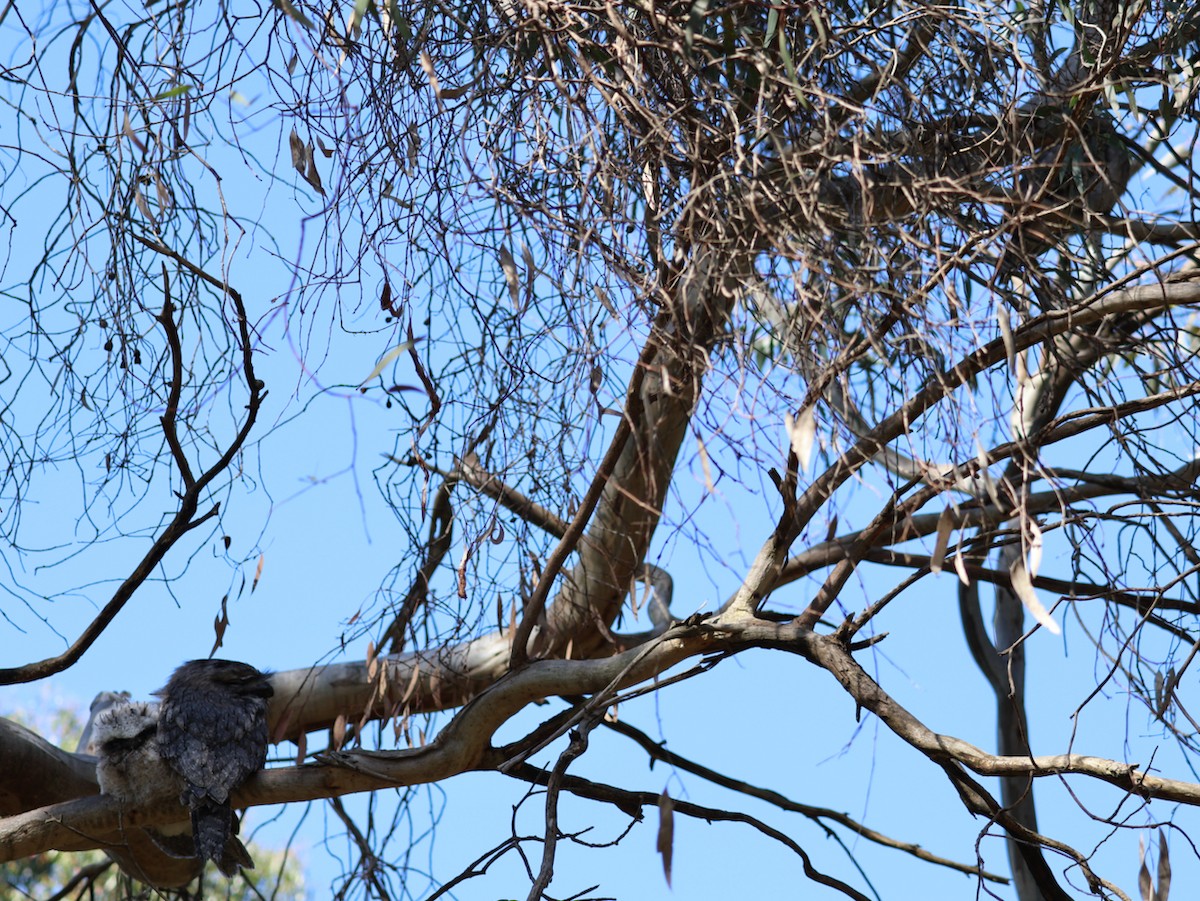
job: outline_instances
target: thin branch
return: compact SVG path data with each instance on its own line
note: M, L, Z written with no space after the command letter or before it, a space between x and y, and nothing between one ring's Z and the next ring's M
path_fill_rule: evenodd
M749 825L788 848L800 857L806 876L813 881L839 891L856 901L871 901L867 897L852 887L815 869L806 851L788 835L745 813L711 808L680 800L672 800L674 812L708 821L737 822ZM611 804L630 816L640 820L642 808L657 807L660 797L657 793L626 790L574 776L563 775L562 788L579 797ZM512 769L508 774L534 784L547 785L551 775L544 770L526 763Z
M593 716L583 721L578 729L571 732L568 746L560 755L546 781L545 828L541 867L528 895L528 901L539 901L553 877L555 852L559 835L558 824L558 799L568 766L586 751L588 744L588 735L595 726L597 717Z
M365 880L369 882L377 896L384 901L390 901L390 895L385 884L379 878L377 872L380 863L369 842L348 813L338 797L329 799L330 805L347 830L359 851L361 869Z
M861 837L885 847L897 849L925 861L970 875L977 875L991 882L1007 884L1009 879L974 866L964 864L934 855L915 843L904 842L885 835L862 824L842 812L796 802L777 792L726 776L667 749L663 743L656 742L639 729L625 722L605 719L603 725L637 743L654 760L659 760L681 770L691 773L717 785L763 801L784 810L801 814L819 824L829 837L836 837L836 833L822 822L828 820L838 823Z

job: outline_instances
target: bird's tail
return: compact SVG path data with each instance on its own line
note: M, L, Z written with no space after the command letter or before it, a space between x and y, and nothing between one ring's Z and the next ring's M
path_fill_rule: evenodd
M230 877L236 874L240 867L253 868L253 861L242 842L237 838L238 824L236 816L228 805L209 801L201 801L192 808L193 834L197 856L214 862L223 875Z

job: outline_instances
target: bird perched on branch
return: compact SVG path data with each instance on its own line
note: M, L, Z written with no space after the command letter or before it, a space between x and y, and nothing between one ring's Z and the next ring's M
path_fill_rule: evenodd
M230 803L232 793L265 764L268 739L267 710L273 691L267 677L252 666L239 662L213 659L191 661L180 666L157 694L162 700L157 729L158 754L182 782L180 801L190 809L195 850L199 858L213 860L224 875L234 876L239 866L253 868L253 863L239 840L229 841L238 832L238 822Z
M97 714L92 724L91 746L98 756L97 777L102 794L115 796L124 806L135 807L171 796L177 796L182 786L180 779L165 763L158 752L157 739L159 708L157 703L121 700Z
M169 798L178 801L183 785L181 778L168 766L159 753L157 737L160 708L157 703L128 701L127 697L120 697L106 708L98 712L89 725L91 732L88 748L97 755L97 779L102 793L116 798L124 808L138 808ZM147 828L143 830L159 850L174 858L194 858L196 853L189 824ZM248 858L240 842L231 835L231 844L237 845L226 853Z

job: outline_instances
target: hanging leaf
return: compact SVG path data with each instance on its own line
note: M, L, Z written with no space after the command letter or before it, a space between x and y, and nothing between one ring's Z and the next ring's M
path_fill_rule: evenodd
M812 449L815 436L815 417L813 407L808 407L801 411L794 420L790 413L785 413L785 426L789 439L790 445L797 457L802 471L806 471L810 462Z
M214 625L215 640L209 656L214 653L222 646L224 635L230 623L227 612L228 593L222 599L220 605L220 614L215 618Z
M961 582L965 586L969 586L970 582L966 568L964 559L962 553L957 553L953 561L956 572Z
M1010 370L1015 370L1016 356L1015 343L1009 315L1006 308L1001 305L997 311L997 319L1008 363Z
M525 268L526 303L531 302L534 283L534 278L537 270L531 249L522 241L522 258Z
M146 149L145 145L137 136L133 128L127 111L125 112L122 131L140 152L145 153Z
M1139 838L1139 854L1141 861L1138 876L1138 884L1141 901L1156 901L1151 878L1146 862L1146 852L1144 839Z
M307 168L307 151L304 143L293 127L289 134L289 145L291 156L292 165L299 173L303 175Z
M516 263L514 258L507 246L500 246L499 251L499 259L503 273L514 309L519 312L521 308L520 301L520 280Z
M698 434L696 438L699 456L707 490L710 494L715 493L715 486L713 481L709 457L703 441Z
M954 526L955 517L952 508L946 506L939 516L934 550L929 565L932 573L937 574L942 571L946 552L948 548L949 539Z
M376 677L378 668L377 649L373 641L369 641L367 646L366 657L365 659L369 681L374 681Z
M382 356L376 365L365 379L359 383L359 388L363 387L380 375L385 368L389 365L401 354L412 348L415 344L415 340L406 340L395 346Z
M155 186L156 194L160 209L165 210L170 206L171 197L164 183L157 172L157 170L151 173Z
M1159 855L1157 872L1158 880L1156 901L1168 901L1168 897L1172 876L1165 831L1160 828L1159 833Z
M439 82L431 59L426 51L422 50L419 55L419 62L429 81L431 87L436 95L440 95L441 90Z
M315 157L313 153L313 147L311 142L307 145L308 167L305 176L306 181L320 194L324 196L326 192L323 186L322 181L316 167Z
M1035 577L1039 571L1043 553L1043 540L1042 531L1035 520L1031 519L1026 523L1030 534L1029 543L1029 559L1028 568L1031 577Z
M673 802L665 788L658 801L660 820L656 844L656 848L662 857L664 873L668 887L671 887L673 844Z
M614 318L618 318L618 311L603 287L596 285L594 289L597 297L608 313Z
M1027 569L1023 555L1018 555L1009 568L1011 587L1022 603L1037 622L1054 634L1061 634L1061 629L1038 598Z
M260 580L263 570L265 559L265 553L260 553L251 587L251 593L253 594Z
M137 184L133 184L133 189L135 202L139 210L157 231L157 223L153 214L145 197Z
M183 103L183 112L181 124L178 137L178 142L177 146L182 146L186 144L187 138L190 131L190 127L192 104L190 96L185 96Z

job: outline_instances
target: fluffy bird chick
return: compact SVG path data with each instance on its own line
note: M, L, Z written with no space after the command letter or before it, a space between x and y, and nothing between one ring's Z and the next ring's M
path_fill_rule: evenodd
M213 860L224 875L234 876L240 866L252 868L254 864L239 841L230 839L238 832L238 822L230 803L232 793L265 764L268 739L267 710L273 691L265 675L250 665L233 661L213 659L187 662L178 668L157 695L162 698L157 730L158 753L182 782L181 802L190 809L196 853L200 858ZM241 856L229 852L234 845Z
M116 797L124 806L135 807L170 796L177 796L182 787L181 779L165 764L158 751L157 736L159 705L155 703L123 701L115 704L99 713L93 721L91 743L98 755L97 776L102 793Z
M158 703L132 702L120 697L112 705L98 713L92 722L90 744L98 756L97 775L101 793L115 797L125 807L137 807L160 801L166 797L178 798L184 783L161 757L158 749L157 732L160 710ZM181 824L173 827L146 828L145 832L162 851L172 857L185 858L196 857L190 826Z

